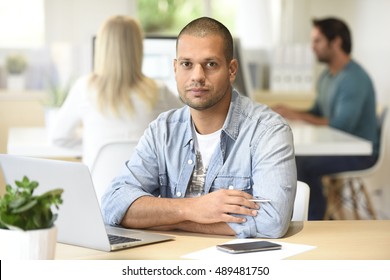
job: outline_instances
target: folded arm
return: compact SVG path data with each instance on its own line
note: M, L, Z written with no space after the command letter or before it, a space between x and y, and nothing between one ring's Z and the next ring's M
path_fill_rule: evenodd
M233 216L233 214L248 216L256 216L258 207L256 203L247 200L253 197L245 192L234 190L221 190L196 198L184 198L180 199L160 198L145 196L139 198L129 207L122 221L122 226L133 228L151 228L163 230L172 230L177 229L194 232L234 235L236 233L225 223L242 223L246 222L246 218Z

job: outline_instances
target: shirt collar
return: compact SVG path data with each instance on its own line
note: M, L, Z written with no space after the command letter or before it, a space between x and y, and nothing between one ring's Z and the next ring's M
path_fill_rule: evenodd
M226 133L228 136L234 140L236 140L238 136L239 132L239 125L240 113L242 110L242 100L240 97L239 93L234 89L233 88L232 95L232 96L228 113L223 126L222 131Z
M232 95L228 113L221 131L225 133L234 140L236 140L238 136L239 132L239 118L241 110L242 105L242 101L238 92L234 88L232 91ZM187 124L186 132L184 136L185 138L185 146L189 144L193 139L192 130L191 126L192 126L191 116L190 111L188 106L185 106L184 118Z

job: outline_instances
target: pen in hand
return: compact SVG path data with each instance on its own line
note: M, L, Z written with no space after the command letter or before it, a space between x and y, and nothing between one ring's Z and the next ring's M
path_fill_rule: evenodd
M262 203L267 202L271 202L271 200L269 199L259 199L255 198L257 199L248 199L248 201Z

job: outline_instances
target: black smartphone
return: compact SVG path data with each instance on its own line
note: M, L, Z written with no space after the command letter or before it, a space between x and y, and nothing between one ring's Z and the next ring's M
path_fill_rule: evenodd
M238 243L226 244L216 245L217 249L230 253L239 253L256 252L260 251L277 250L282 248L282 245L267 241L256 241L254 242Z

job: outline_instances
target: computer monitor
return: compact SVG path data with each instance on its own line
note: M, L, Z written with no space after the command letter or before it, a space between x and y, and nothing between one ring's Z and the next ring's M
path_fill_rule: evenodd
M151 78L164 82L173 93L178 94L176 84L174 72L173 62L176 57L176 37L172 36L153 36L147 35L144 39L144 57L142 70L145 75ZM235 82L233 86L242 94L251 97L252 91L248 66L242 53L239 38L234 38L234 57L238 59L239 66ZM95 38L94 37L93 44L94 45Z
M144 39L144 52L143 65L142 69L144 74L149 77L160 81L164 82L173 93L178 94L176 84L174 73L174 68L173 64L176 57L176 37L156 36L146 36Z

